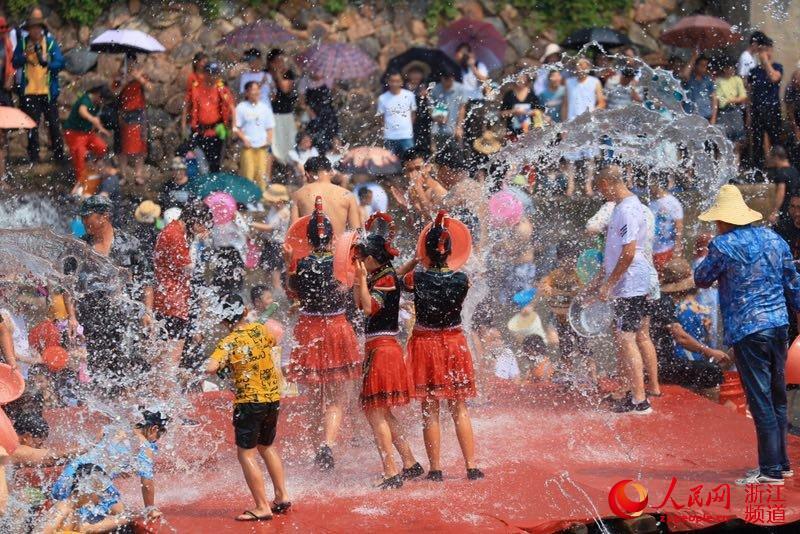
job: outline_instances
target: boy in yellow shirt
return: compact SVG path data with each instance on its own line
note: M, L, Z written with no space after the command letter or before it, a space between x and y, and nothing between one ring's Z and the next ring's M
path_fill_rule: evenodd
M272 519L272 513L285 513L291 506L285 484L282 463L274 444L279 413L279 379L270 354L276 341L263 324L246 321L247 311L240 296L231 293L222 300L223 323L231 332L219 342L206 365L206 373L213 374L226 367L231 369L236 392L233 420L238 459L247 483L257 506L236 517L236 521L263 521ZM259 456L263 459L273 484L276 499L270 504L266 495L264 479L258 463Z

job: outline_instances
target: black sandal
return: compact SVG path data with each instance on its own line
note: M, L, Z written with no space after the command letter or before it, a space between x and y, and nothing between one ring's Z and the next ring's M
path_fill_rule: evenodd
M391 477L385 478L378 486L379 489L384 490L394 489L398 489L402 488L403 484L403 478L401 474L398 474Z
M424 474L424 470L422 466L417 462L409 468L403 468L401 474L403 478L407 480L419 477Z
M241 519L240 516L235 518L236 521L243 522L252 522L269 521L273 519L273 515L263 516L259 516L250 510L246 510L240 515L250 516L247 518Z
M443 480L443 472L440 470L430 470L425 478L427 480L435 481L440 482L444 481Z
M483 472L478 468L468 468L467 471L467 478L470 480L476 480L483 479L485 476Z
M271 507L271 511L275 514L282 514L287 513L292 506L292 503L288 501L280 503L273 502Z

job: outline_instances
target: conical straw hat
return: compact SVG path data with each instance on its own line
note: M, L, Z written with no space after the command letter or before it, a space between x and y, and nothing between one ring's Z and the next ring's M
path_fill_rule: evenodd
M714 205L708 210L697 216L701 221L712 222L719 221L739 226L747 225L762 219L762 214L749 208L745 202L739 189L733 185L724 185L721 188Z

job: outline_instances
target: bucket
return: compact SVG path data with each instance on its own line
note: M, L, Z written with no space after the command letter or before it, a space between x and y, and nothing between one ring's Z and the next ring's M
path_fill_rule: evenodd
M720 386L719 401L720 404L740 414L745 415L747 410L747 404L745 394L737 371L728 371L724 373L724 378L723 382Z

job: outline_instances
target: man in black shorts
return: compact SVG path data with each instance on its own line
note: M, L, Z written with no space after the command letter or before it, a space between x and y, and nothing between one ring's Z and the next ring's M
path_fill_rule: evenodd
M279 376L272 359L272 350L276 341L263 324L246 322L247 311L240 296L232 294L221 299L223 325L231 332L217 345L206 366L206 373L213 374L224 368L231 368L236 393L233 421L238 459L256 505L236 517L236 521L259 521L271 519L273 513L284 513L291 505L285 485L283 467L277 451L273 446L279 414ZM260 455L265 463L274 487L275 499L271 504L266 497L264 479L257 460Z
M613 410L619 413L644 414L650 413L652 409L647 399L644 382L645 366L649 381L650 395L660 396L655 349L649 335L650 296L657 291L657 276L646 246L651 238L645 213L647 209L625 185L621 169L613 165L605 168L598 175L597 188L607 200L617 203L607 227L604 260L605 277L598 290L600 300L613 299L616 320L615 331L615 341L619 359L627 375L629 392Z

